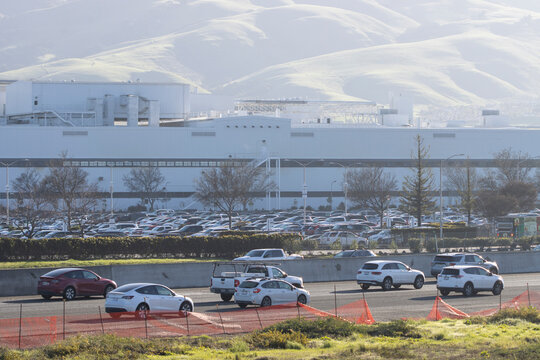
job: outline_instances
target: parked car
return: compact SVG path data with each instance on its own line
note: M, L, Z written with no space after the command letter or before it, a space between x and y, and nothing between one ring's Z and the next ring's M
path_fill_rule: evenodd
M256 249L249 251L246 255L233 259L236 261L248 261L269 260L286 260L303 259L303 255L295 254L287 255L283 249Z
M334 258L359 257L366 256L377 256L372 250L360 249L357 250L344 250L334 255Z
M351 245L355 240L357 244L367 245L367 241L366 238L360 236L352 232L348 231L331 231L323 233L318 240L321 245L330 245L336 242L336 241L340 241L341 245Z
M393 287L397 289L402 285L407 284L413 285L415 289L419 289L423 287L425 280L424 272L412 269L400 261L386 260L367 261L357 272L357 282L363 290L367 290L372 285L381 286L383 290L387 291Z
M451 291L460 292L465 296L471 296L475 294L479 291L490 291L495 295L499 295L502 291L504 287L504 282L502 277L491 272L480 266L462 265L458 265L444 268L437 278L437 286L442 296L447 296Z
M194 304L191 298L181 295L176 294L174 291L163 285L148 283L134 283L121 286L108 294L105 303L105 311L113 318L118 318L125 312L134 313L136 317L145 318L147 311L164 312L192 312L194 308Z
M251 279L243 281L236 290L235 295L235 303L244 308L248 305L259 305L262 307L280 304L295 302L306 304L310 302L310 293L304 289L298 288L287 282L282 280L261 278L263 279Z
M540 244L535 246L532 248L532 251L540 251Z
M49 299L53 296L62 296L67 300L72 300L78 296L86 296L101 295L105 297L108 293L116 288L117 284L113 281L102 277L90 270L78 268L61 268L49 272L41 276L38 281L37 293L45 299Z
M499 268L496 262L489 261L485 259L481 256L475 253L446 253L442 254L436 255L431 264L431 274L436 277L442 270L444 268L448 266L461 265L475 265L480 266L486 269L495 274L499 274Z
M390 243L393 239L393 237L390 229L384 229L368 237L369 241L376 241L381 244L386 243Z

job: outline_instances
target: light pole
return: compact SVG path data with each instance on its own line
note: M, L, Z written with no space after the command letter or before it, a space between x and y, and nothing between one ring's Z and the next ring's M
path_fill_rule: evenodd
M330 191L330 209L332 212L333 208L333 184L338 180L334 180L331 182Z
M328 164L332 164L337 165L345 169L345 180L343 184L344 194L345 216L347 216L348 212L348 172L349 166L344 165L337 162L331 162ZM362 163L358 162L360 163L355 163L351 165L362 165Z
M441 241L443 238L443 213L442 192L442 179L443 161L447 161L454 157L460 156L464 156L464 154L454 154L444 160L442 158L440 161L440 174L439 191L440 219L440 232L439 237ZM436 248L436 253L438 253L438 243L437 238L435 242Z
M306 215L307 195L306 172L306 167L315 162L319 161L321 160L312 160L306 163L303 163L299 161L291 159L283 159L286 161L291 161L296 163L303 167L303 186L302 191L303 203L303 224L305 228L306 222Z
M113 194L114 190L113 173L113 168L111 165L110 170L110 204L111 220L111 222L114 216L114 211Z
M6 191L6 221L9 228L10 222L10 196L9 175L9 166L13 165L18 162L22 160L21 159L8 163L0 162L1 165L6 167L6 187L5 185ZM24 161L28 161L28 159L24 159Z

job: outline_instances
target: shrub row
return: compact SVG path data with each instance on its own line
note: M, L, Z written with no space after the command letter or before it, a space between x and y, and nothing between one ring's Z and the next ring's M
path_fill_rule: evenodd
M315 245L303 239L298 234L253 234L249 235L229 235L218 237L128 237L124 238L112 237L73 239L66 238L56 239L14 239L0 238L0 261L38 260L50 260L70 258L75 259L127 258L204 257L231 258L241 255L254 248L282 248L287 251L296 252L305 248L311 248Z
M522 250L530 250L533 244L539 241L539 237L504 238L488 237L480 237L467 239L451 237L445 237L442 241L438 240L438 244L439 249L444 248L461 248L465 249L470 248L476 248L482 251L488 248L502 248L508 250L515 250L518 246ZM410 238L408 242L409 249L414 253L419 253L424 249L429 252L436 252L436 238Z

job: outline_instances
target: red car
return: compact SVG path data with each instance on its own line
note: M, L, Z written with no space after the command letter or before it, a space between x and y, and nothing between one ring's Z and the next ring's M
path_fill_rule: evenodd
M78 296L84 296L101 295L106 297L107 293L115 289L117 285L114 281L101 277L92 271L79 268L64 268L51 271L41 276L38 282L37 292L45 299L49 299L53 296L61 296L67 300L72 300Z

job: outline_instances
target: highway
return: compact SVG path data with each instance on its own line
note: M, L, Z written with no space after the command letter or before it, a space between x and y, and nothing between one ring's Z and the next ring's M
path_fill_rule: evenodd
M375 321L385 321L403 318L423 318L427 316L433 305L436 293L436 284L434 278L427 278L426 283L422 289L416 291L411 285L385 292L375 286L365 292L365 297ZM333 312L337 301L337 308L363 298L362 291L354 281L342 281L340 282L326 282L306 283L305 287L311 294L311 306L321 310ZM0 319L17 318L22 307L22 317L32 317L62 315L63 309L63 301L58 297L46 300L36 296L4 297L0 298ZM200 288L192 288L174 289L177 293L192 297L195 303L195 312L216 312L219 305L219 311L236 311L240 308L232 302L226 303L222 302L218 295L210 293L208 287ZM481 292L477 295L469 298L453 292L442 300L467 313L498 307L500 299L489 292ZM505 287L501 299L503 303L526 291L528 283L531 290L540 291L540 273L526 273L504 275ZM80 298L66 303L66 315L85 314L97 314L100 308L104 311L104 300L101 296L90 298Z

